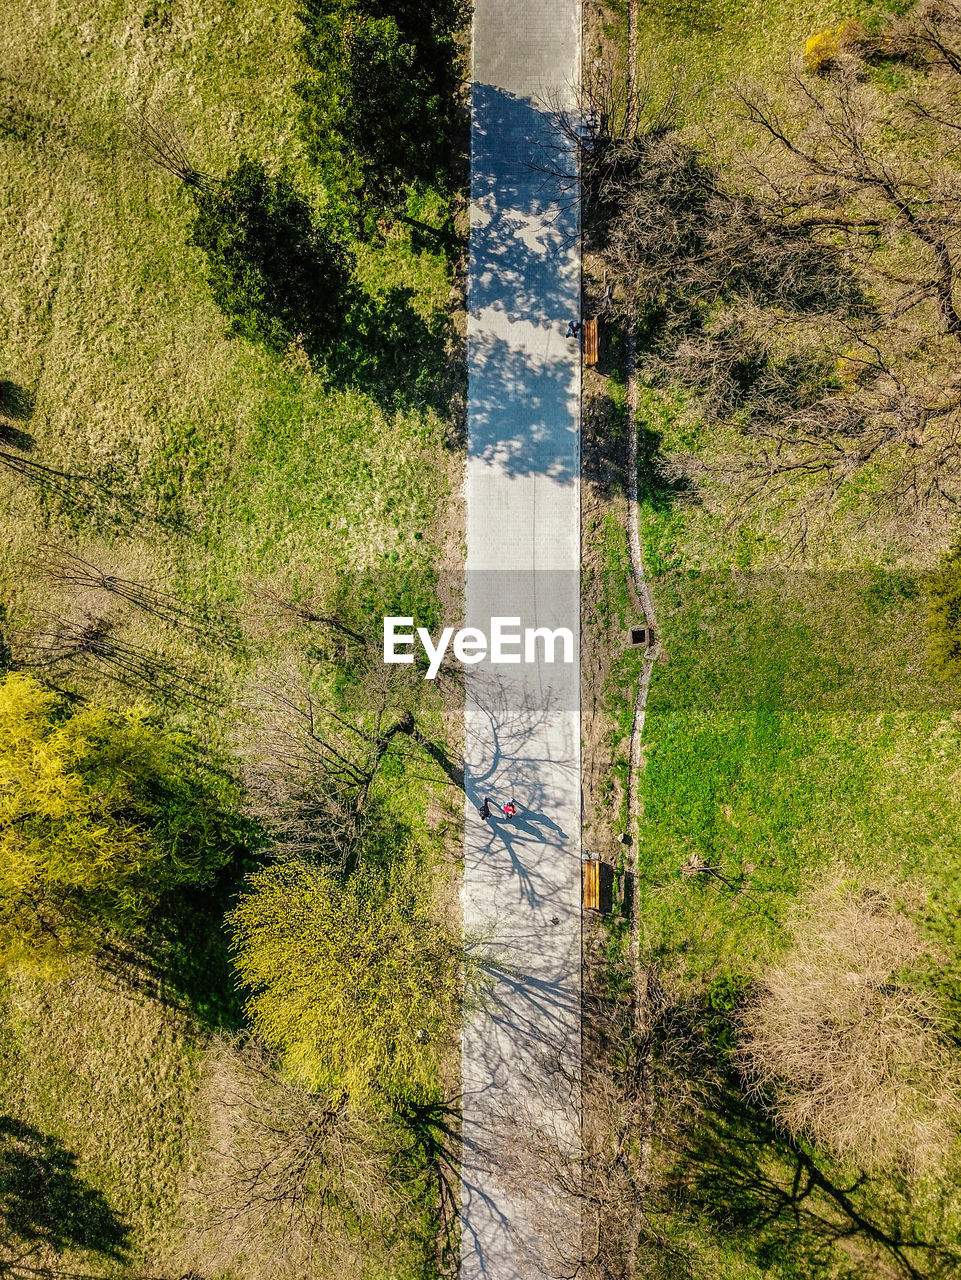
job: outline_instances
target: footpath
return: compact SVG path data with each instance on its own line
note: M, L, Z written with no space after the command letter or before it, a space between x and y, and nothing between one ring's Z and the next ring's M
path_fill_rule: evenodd
M580 1248L577 1204L558 1192L552 1166L578 1149L580 1116L580 846L579 605L580 588L579 437L580 359L577 343L565 338L568 320L579 315L580 269L577 209L568 184L542 172L559 157L553 111L571 107L580 73L580 0L474 0L470 260L469 265L466 622L489 634L491 617L513 617L523 627L567 628L573 635L573 662L547 661L543 645L534 664L472 666L466 680L467 797L463 899L465 930L495 958L483 1011L467 1011L463 1035L462 1280L538 1280L567 1273ZM513 797L518 811L510 822L495 807ZM494 812L486 824L476 812L488 795Z

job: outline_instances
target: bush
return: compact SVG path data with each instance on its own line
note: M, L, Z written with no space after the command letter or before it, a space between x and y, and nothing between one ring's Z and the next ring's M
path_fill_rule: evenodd
M197 208L189 242L204 251L213 298L230 323L230 332L281 350L297 340L310 352L324 346L330 332L344 316L353 263L349 254L324 227L317 224L305 200L284 179L270 176L259 162L243 157L222 181L208 181L191 189Z
M931 663L936 673L946 679L961 678L961 541L943 559L929 583L927 620L928 624L928 652Z
M235 837L229 822L207 785L185 768L179 745L134 711L118 714L89 703L67 713L58 698L25 674L10 674L0 681L0 960L48 959L97 948L111 932L126 936L138 929L165 893L184 885L207 883L227 860Z
M741 1017L740 1056L747 1078L791 1134L822 1144L837 1156L864 1169L899 1168L908 1172L937 1165L952 1149L961 1112L958 1065L943 1030L941 1011L912 974L930 955L913 921L893 907L886 895L834 879L815 892L794 922L792 943L779 962L763 975L757 995Z
M395 868L385 877L362 869L343 879L297 860L265 868L252 877L250 889L230 916L238 974L252 992L246 1006L255 1030L273 1050L280 1052L308 1087L359 1097L381 1088L401 1096L426 1096L433 1085L433 1045L452 1030L459 1006L464 952L456 939L433 917L410 867Z
M804 57L805 69L812 74L820 74L827 70L834 62L839 52L837 38L833 30L828 28L808 38L805 44Z
M863 25L852 18L841 22L836 29L828 28L810 37L805 43L804 60L805 69L811 74L823 74L832 69L844 54L857 54L865 40L866 34Z

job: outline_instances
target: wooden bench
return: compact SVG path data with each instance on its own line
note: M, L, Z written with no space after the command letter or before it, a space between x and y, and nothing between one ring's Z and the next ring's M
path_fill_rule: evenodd
M584 324L584 361L587 366L597 365L598 359L598 318L586 320Z
M600 910L600 888L599 861L590 860L583 863L583 905L585 910Z

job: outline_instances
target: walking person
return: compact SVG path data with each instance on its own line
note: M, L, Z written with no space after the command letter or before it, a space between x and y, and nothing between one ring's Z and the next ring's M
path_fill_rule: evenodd
M516 807L513 796L507 803L501 806L503 813L508 820L512 819L516 813Z
M483 821L488 821L491 814L489 797L485 796L484 801L482 806L478 808L478 814Z
M582 327L580 322L573 319L569 321L567 332L565 336L568 338L577 338L579 335Z

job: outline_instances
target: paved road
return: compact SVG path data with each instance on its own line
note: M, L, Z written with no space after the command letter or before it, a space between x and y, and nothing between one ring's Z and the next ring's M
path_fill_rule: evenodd
M562 1201L545 1172L553 1151L576 1152L579 1139L580 1003L579 445L580 363L576 343L564 339L568 319L578 314L580 273L576 213L558 181L537 172L557 142L550 109L569 104L579 73L580 0L476 0L474 9L467 498L467 621L488 633L492 615L521 618L521 627L568 627L574 638L574 662L470 667L466 701L467 806L463 902L466 931L484 938L498 960L484 1010L468 1015L463 1035L464 1141L461 1280L537 1280L562 1274L580 1242L576 1204ZM498 802L516 796L517 819L482 824L475 810L487 794Z

